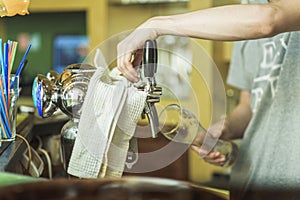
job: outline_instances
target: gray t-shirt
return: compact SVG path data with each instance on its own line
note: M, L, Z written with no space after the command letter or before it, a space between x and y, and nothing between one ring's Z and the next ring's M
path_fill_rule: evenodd
M262 59L262 52L260 46L259 40L249 40L243 41L235 42L233 46L232 56L229 70L227 78L227 84L228 84L242 90L250 91L252 86L253 80L257 73L258 67Z
M269 39L260 40L260 51L262 51L262 56L258 58L259 62L259 67L251 84L251 104L253 116L244 135L237 159L232 169L231 178L231 199L300 199L300 122L300 60L300 32L293 32L281 34ZM252 75L245 70L244 74Z

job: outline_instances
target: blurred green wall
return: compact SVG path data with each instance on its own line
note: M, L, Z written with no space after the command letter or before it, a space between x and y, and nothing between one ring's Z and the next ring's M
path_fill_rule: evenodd
M53 63L53 40L57 34L79 34L81 35L86 34L86 21L85 12L59 12L57 13L31 13L25 16L17 16L9 18L2 18L4 27L4 36L2 36L3 42L7 41L8 39L20 42L19 41L20 35L28 35L32 44L32 47L28 55L28 63L21 75L21 85L23 89L22 95L31 95L31 87L34 77L38 74L45 74L52 69ZM15 60L13 70L15 72L21 60L25 50L18 49Z

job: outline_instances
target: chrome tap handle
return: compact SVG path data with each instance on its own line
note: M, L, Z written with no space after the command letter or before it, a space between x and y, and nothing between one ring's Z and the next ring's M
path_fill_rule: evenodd
M155 40L147 40L144 45L142 65L146 81L145 85L140 85L139 89L144 91L147 92L147 97L144 110L142 114L142 117L146 115L148 119L150 126L151 130L151 134L154 139L155 137L156 139L159 128L159 122L157 112L155 107L155 103L159 102L162 91L162 87L157 87L156 84L155 75L157 71L157 63L158 59L157 50L157 44Z
M152 138L156 138L159 129L159 125L158 116L154 103L146 102L146 104L144 110L145 113L148 119L150 125L151 133Z

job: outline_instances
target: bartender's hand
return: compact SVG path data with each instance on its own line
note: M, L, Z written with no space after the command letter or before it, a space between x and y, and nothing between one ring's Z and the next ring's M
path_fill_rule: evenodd
M208 155L207 152L203 152L204 150L199 147L192 145L191 148L193 150L199 155L203 154L207 154L207 155L202 159L206 162L213 165L218 166L223 166L226 162L227 161L226 157L219 152L212 152L208 153Z
M227 161L226 157L219 152L213 152L209 153L206 157L203 158L205 162L206 162L213 165L219 166L223 166L226 162Z
M153 21L156 21L151 19L141 25L122 41L119 43L117 49L118 53L117 66L118 68L121 72L129 81L134 82L138 82L139 80L137 69L138 68L140 64L142 59L143 53L142 49L146 40L150 39L151 40L155 40L158 36L158 29L154 28Z
M201 148L201 146L207 133L211 135L209 136L218 140L226 129L228 121L225 119L223 119L212 125L209 129L209 131L203 130L202 132L198 133L197 137L195 138L191 146L191 149L195 151L199 156L203 158L204 161L213 165L219 166L223 166L226 162L227 160L225 156L221 154L221 152L216 151L208 152L204 149L206 148Z

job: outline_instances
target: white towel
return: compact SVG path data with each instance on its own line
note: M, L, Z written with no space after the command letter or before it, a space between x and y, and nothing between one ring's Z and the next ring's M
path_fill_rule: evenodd
M83 178L93 178L111 176L122 176L125 164L130 139L133 137L136 127L138 119L142 112L144 107L147 94L143 91L139 91L128 81L123 77L113 77L109 76L108 71L99 67L91 79L82 109L82 112L79 124L79 132L76 139L68 168L68 173L75 176Z
M130 140L134 140L138 138L133 138L138 120L144 107L146 98L146 93L142 92L137 92L136 88L130 87L132 88L128 88L127 96L126 101L121 113L113 136L111 145L109 146L108 157L108 169L105 175L106 176L120 177L122 175L124 168L128 151ZM130 144L138 144L134 142ZM136 149L133 146L132 149Z

